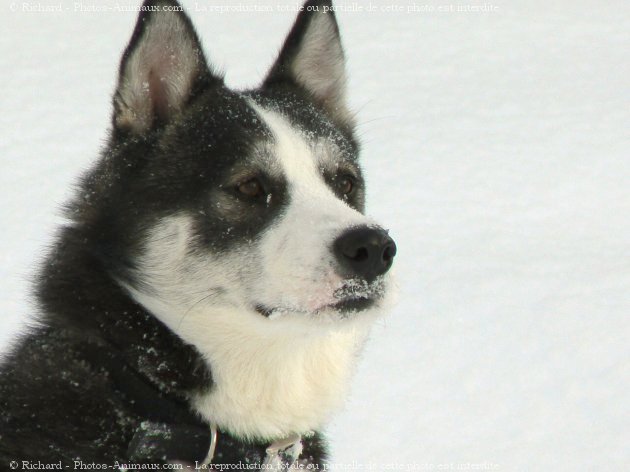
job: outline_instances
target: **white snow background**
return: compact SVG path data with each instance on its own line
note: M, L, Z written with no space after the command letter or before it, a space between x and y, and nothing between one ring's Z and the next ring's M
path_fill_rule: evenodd
M494 12L441 12L449 1L417 1L415 5L433 7L433 11L408 13L412 0L373 1L374 13L337 13L349 62L350 99L359 116L370 213L389 227L399 246L396 267L400 289L398 306L374 330L361 361L347 405L329 427L334 463L346 470L434 470L482 468L489 470L630 470L630 4L626 1L493 1ZM74 1L61 0L62 13L26 12L22 1L0 5L0 140L1 252L0 341L5 347L32 310L27 285L60 219L60 209L79 173L96 159L110 120L110 104L120 56L135 23L136 13L75 11ZM228 85L243 87L256 84L265 74L294 18L294 12L279 12L275 5L294 6L293 0L241 2L275 7L273 13L213 13L194 10L213 4L210 0L184 2L213 63L226 70ZM82 5L138 6L134 0L85 0ZM392 4L403 8L402 12L383 12L380 7ZM29 5L59 4L59 0L43 0Z

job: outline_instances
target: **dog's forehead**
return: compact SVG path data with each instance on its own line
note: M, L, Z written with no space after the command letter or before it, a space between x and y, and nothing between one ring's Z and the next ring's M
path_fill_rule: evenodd
M313 178L319 180L319 175L325 170L334 172L343 161L354 161L353 155L337 134L330 132L322 132L322 128L308 127L296 123L278 110L264 106L249 98L248 103L271 134L271 140L264 142L261 157L267 160L270 165L281 168L287 179L292 182L313 183Z

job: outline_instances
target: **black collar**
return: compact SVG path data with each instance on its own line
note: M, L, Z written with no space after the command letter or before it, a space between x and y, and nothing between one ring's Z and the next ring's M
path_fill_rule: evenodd
M210 445L210 430L199 426L188 424L170 424L145 421L138 426L132 439L129 444L127 453L130 460L138 463L147 462L155 463L163 461L179 461L193 463L202 463L206 458Z
M147 462L174 461L190 463L197 468L204 464L264 464L268 470L286 470L298 459L302 449L301 437L296 435L269 445L252 442L247 443L234 438L226 433L193 425L146 422L140 423L129 445L128 456L133 462Z

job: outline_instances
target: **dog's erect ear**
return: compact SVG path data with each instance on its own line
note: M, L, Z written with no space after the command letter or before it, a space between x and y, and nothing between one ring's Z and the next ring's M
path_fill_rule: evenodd
M287 38L275 63L263 84L263 88L272 86L279 83L289 83L297 85L308 92L316 103L323 107L335 121L344 126L352 127L352 118L346 103L346 84L345 59L337 23L330 0L309 0L304 6Z
M131 39L123 55L120 66L118 86L114 98L114 111L113 122L116 129L138 133L142 133L160 124L166 123L175 114L179 113L192 97L206 87L221 83L222 79L211 72L204 57L198 37L189 19L176 1L166 0L148 0L144 3Z

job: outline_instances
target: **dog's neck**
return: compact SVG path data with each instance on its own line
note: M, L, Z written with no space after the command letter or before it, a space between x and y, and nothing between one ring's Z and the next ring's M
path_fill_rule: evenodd
M105 355L109 353L145 379L160 393L185 398L192 392L208 389L212 382L209 371L200 353L192 346L186 343L162 322L133 300L123 288L114 280L86 235L72 227L67 227L63 231L60 239L51 252L38 281L37 294L42 313L41 324L63 331L78 342L98 345Z
M167 306L149 295L131 290L133 297L161 320L186 342L196 347L203 357L212 375L212 389L191 395L192 405L204 419L239 437L260 440L273 440L294 433L304 433L321 428L340 406L345 398L356 357L366 338L373 319L371 314L365 312L351 319L332 321L321 321L308 318L306 314L289 314L271 320L253 311L226 307L194 307L185 311L185 316L172 316L177 308Z
M215 384L209 393L195 396L193 404L203 417L240 436L271 439L282 437L294 432L303 433L323 427L332 414L340 407L346 395L356 356L367 334L367 330L361 323L350 323L313 333L298 332L292 335L290 329L281 333L282 328L270 330L246 323L240 325L229 318L235 314L229 313L216 320L205 349L200 347L209 364ZM261 320L263 324L272 323L279 320Z

